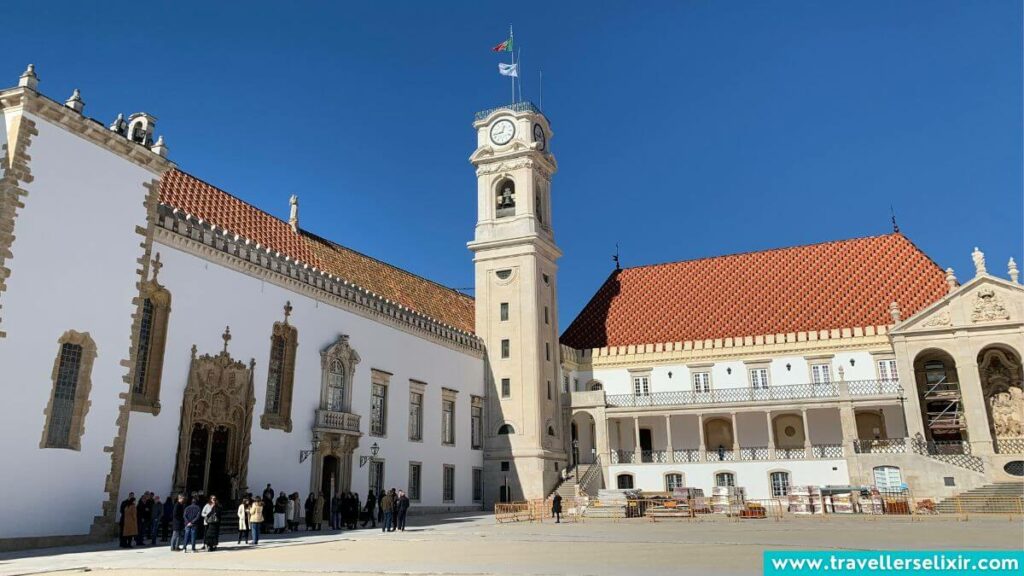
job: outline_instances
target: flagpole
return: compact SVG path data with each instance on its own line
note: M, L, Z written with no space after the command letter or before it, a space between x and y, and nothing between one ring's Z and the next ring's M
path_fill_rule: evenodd
M539 72L539 106L541 111L543 111L543 78L542 69Z
M523 101L522 92L522 80L518 81L519 87L518 98L521 103ZM518 79L518 64L521 64L521 49L519 49L517 58L516 63L517 69L516 67L517 77Z
M511 62L514 68L515 60L515 54L514 50L515 46L514 39L514 35L512 26L510 23L510 32L509 36L510 40L510 49ZM512 84L512 104L514 105L516 101L515 94L515 84L516 76L511 76Z

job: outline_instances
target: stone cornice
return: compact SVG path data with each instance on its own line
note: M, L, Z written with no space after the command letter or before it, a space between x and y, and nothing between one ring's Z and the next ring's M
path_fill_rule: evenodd
M818 331L679 342L608 347L582 351L577 354L573 363L584 369L693 363L703 361L718 361L800 355L822 355L839 351L862 350L876 351L891 348L887 326L869 326Z
M22 106L23 110L45 119L66 130L90 141L133 163L158 175L173 167L174 163L153 152L148 148L110 130L97 120L88 117L31 89L19 87L0 91L0 107Z
M477 357L483 356L483 342L474 335L448 325L370 292L356 285L275 252L221 228L213 229L210 225L165 205L161 205L155 235L157 241L256 278L268 281L284 288L391 326L416 336Z

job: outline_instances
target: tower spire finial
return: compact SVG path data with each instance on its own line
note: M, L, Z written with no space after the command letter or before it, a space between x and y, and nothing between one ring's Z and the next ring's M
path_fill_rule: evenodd
M615 270L621 270L619 249L619 245L616 241L615 248L615 252L612 257L615 264Z
M890 204L891 221L893 230L893 233L899 233L900 231L896 218L893 206Z

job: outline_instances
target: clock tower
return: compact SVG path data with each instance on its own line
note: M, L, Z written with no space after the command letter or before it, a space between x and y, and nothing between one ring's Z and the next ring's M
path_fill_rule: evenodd
M474 239L467 245L474 254L475 272L476 332L486 345L485 375L487 390L487 414L484 438L484 503L543 498L555 487L567 462L560 402L556 262L562 253L555 244L551 222L550 179L558 167L548 147L552 129L544 115L528 101L479 112L473 125L477 132L477 148L470 158L478 179L478 214Z

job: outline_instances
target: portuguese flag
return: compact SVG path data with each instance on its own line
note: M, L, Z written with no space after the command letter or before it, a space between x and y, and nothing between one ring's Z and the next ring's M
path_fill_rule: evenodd
M513 37L510 36L510 38L503 42L493 47L492 50L496 52L513 52Z

